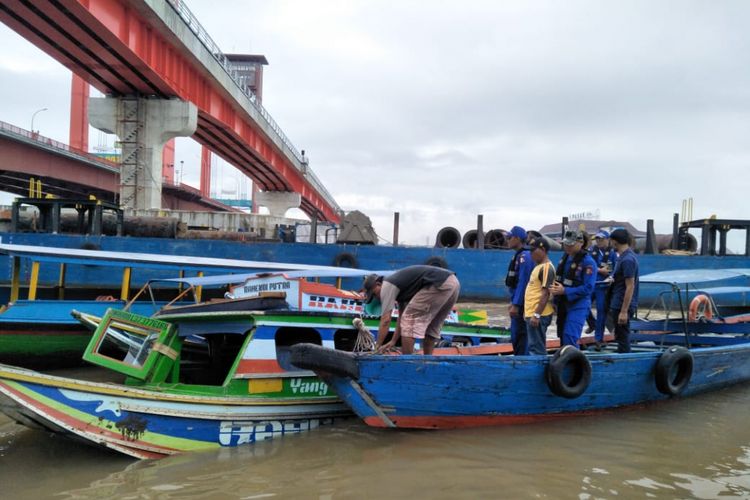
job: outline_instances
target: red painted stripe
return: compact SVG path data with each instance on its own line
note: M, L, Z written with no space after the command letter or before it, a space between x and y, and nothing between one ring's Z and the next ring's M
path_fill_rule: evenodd
M236 372L237 375L267 373L283 373L285 372L275 359L266 360L242 359L238 365Z
M558 414L512 415L501 415L457 416L453 417L445 416L387 416L398 428L435 429L451 429L490 426L525 424L596 413L592 411ZM378 416L371 416L363 419L366 424L375 427L388 427Z
M721 324L733 324L746 322L750 321L750 314L744 314L740 315L732 316L718 320L713 320L712 323Z
M482 344L478 346L436 348L433 352L434 355L476 355L499 354L508 354L512 353L512 345L509 343L504 343L500 344ZM546 345L547 349L555 349L560 347L560 339L549 339ZM582 337L579 344L586 345L595 344L595 338L592 336L588 337ZM610 334L604 336L604 342L610 342L614 340L614 336Z
M0 381L0 385L7 391L11 393L24 402L26 407L38 413L40 417L45 418L41 413L45 413L75 429L92 433L97 433L113 440L119 445L124 447L137 449L139 453L144 450L139 450L136 445L141 444L150 448L157 448L165 450L162 457L182 450L154 444L139 440L129 441L125 440L120 432L115 432L97 427L89 428L89 424L68 415L54 408L48 406L20 392Z
M435 348L433 354L438 356L453 355L476 355L499 354L504 354L512 352L512 345L508 343L496 344L484 344L476 346L471 346L461 347L457 346L449 347Z

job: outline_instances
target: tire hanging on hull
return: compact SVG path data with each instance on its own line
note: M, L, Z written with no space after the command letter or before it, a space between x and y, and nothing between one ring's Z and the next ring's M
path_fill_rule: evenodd
M663 394L670 396L676 396L683 392L689 383L692 375L694 361L693 354L686 348L677 346L673 346L661 354L656 364L655 371L655 381L657 389Z
M589 386L591 378L591 365L587 357L581 351L570 345L566 345L555 353L549 363L546 369L546 378L547 384L552 393L558 396L570 399L574 399L582 395ZM567 373L571 373L572 369L572 376L566 376Z
M333 263L334 267L339 267L357 269L358 267L358 262L356 256L350 253L346 252L342 252L335 256Z

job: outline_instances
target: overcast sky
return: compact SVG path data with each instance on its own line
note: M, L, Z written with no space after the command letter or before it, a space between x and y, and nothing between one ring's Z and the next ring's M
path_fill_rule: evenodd
M671 218L686 197L694 198L694 217L750 218L747 199L750 189L750 2L564 1L537 2L461 1L303 1L191 0L186 3L225 52L265 54L270 64L265 70L264 104L298 149L305 149L316 173L345 210L359 209L369 215L382 238L391 239L393 211L401 212L401 242L432 245L437 230L450 224L463 232L476 225L476 214L483 214L485 228L508 228L516 223L534 229L569 214L600 209L602 218L627 220L644 230L646 218L655 218L658 232L671 232ZM28 129L35 109L50 108L36 116L35 126L42 134L67 142L70 72L5 27L0 25L0 119ZM176 156L187 164L183 180L198 185L198 154L181 142Z

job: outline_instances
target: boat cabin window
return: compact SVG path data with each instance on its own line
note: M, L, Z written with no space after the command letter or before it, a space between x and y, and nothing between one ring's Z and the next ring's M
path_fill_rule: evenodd
M192 335L183 339L180 363L179 381L183 383L218 386L223 385L243 346L247 337L247 333L243 334L231 333L212 333L198 336Z
M142 367L146 358L151 351L154 343L158 337L160 332L125 323L112 322L107 329L96 351L99 354L133 366Z
M118 310L110 310L105 316L93 336L84 354L84 359L90 362L107 367L128 375L141 378L145 377L158 356L155 349L158 345L164 347L162 343L171 330L171 326L167 323Z
M276 356L277 361L281 368L287 371L299 371L300 369L291 364L290 359L291 352L290 351L291 346L301 343L310 343L322 345L321 337L317 330L309 328L280 327L275 334Z

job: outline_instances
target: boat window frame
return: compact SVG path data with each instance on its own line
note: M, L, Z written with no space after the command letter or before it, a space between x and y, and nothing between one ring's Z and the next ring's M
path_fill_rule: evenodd
M125 311L113 309L108 309L94 333L83 355L83 359L89 362L144 381L150 374L159 358L165 355L162 349L153 348L157 345L165 346L174 331L174 326L167 322ZM138 329L153 332L145 338L152 338L153 342L149 351L142 363L137 365L130 363L99 353L98 350L104 339L110 334L109 329L113 322L126 325L132 325ZM131 331L130 333L139 335L139 332Z

